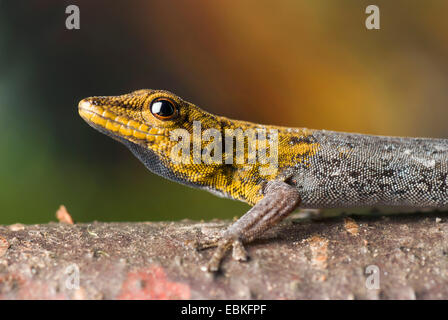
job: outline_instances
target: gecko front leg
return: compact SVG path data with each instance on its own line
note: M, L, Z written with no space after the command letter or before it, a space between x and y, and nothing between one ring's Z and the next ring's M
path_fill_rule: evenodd
M300 197L296 188L282 181L272 181L267 183L264 192L264 197L260 201L238 220L227 228L217 240L209 241L201 244L201 248L211 247L213 246L217 247L212 257L204 270L213 272L218 271L220 263L227 251L231 248L233 249L232 255L235 260L247 260L247 255L244 248L243 243L251 242L258 237L265 231L275 225L296 209L300 202Z

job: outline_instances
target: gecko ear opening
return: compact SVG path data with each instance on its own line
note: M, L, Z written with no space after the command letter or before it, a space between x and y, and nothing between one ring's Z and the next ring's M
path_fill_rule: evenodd
M161 98L157 98L152 101L150 105L150 110L151 112L157 119L165 121L166 120L171 120L178 116L178 110L174 102L167 98Z

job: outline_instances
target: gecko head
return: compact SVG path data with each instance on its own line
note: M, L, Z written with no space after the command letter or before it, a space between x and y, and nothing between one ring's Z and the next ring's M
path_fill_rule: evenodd
M100 96L85 98L79 102L78 109L80 116L90 125L99 131L125 144L145 165L149 169L155 173L172 179L182 171L187 175L189 171L181 164L174 166L170 160L172 149L185 137L173 139L172 130L181 130L193 137L193 126L195 121L199 121L203 130L210 128L220 129L220 123L217 117L201 109L170 92L163 90L142 89L127 94L116 96Z
M194 121L200 121L203 128L219 128L219 123L215 116L206 112L168 91L160 90L142 89L127 94L116 96L98 96L86 98L79 102L78 109L80 116L90 125L101 132L119 141L129 141L155 151L160 149L164 146L169 147L171 141L170 136L172 130L183 129L192 134Z

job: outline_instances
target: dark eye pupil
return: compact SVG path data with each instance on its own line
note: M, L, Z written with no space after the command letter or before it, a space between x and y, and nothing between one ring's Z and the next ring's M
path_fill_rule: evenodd
M174 107L170 101L164 100L155 100L151 105L151 112L156 115L163 117L167 117L171 116L174 112L175 111Z

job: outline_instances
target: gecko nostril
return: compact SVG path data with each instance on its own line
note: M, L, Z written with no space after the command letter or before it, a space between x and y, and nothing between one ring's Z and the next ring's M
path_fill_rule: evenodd
M91 108L92 105L94 105L91 100L87 99L84 99L79 102L78 107L80 109L87 109L87 110Z
M101 102L99 99L93 98L85 98L79 102L78 107L80 109L91 110L96 106L101 106Z

